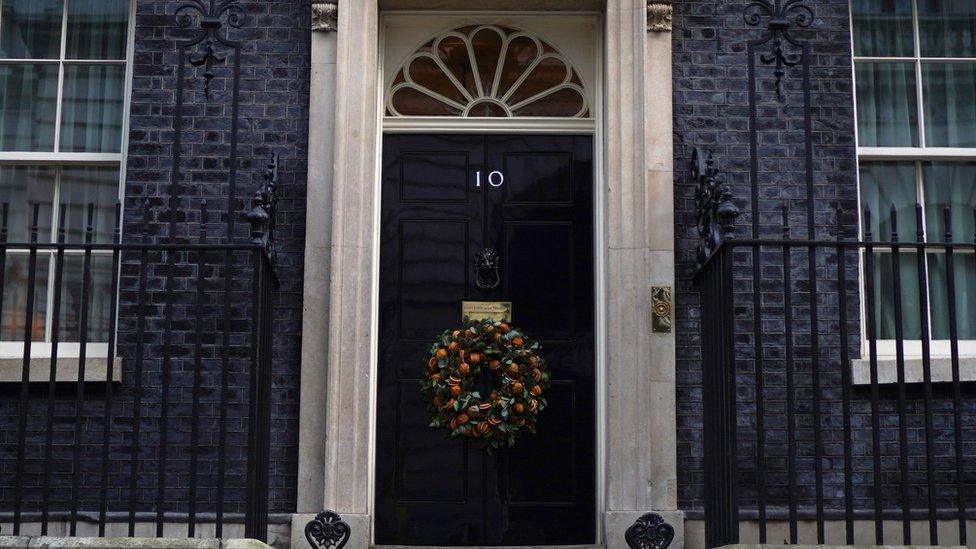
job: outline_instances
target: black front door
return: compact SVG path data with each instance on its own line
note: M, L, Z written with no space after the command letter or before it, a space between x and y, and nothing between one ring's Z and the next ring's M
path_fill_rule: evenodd
M579 136L386 135L383 148L378 406L377 423L376 544L448 545L594 544L595 540L594 240L592 138ZM547 396L551 406L541 413L536 435L526 435L511 449L489 454L473 441L446 438L446 431L430 429L419 388L431 342L443 331L461 324L461 301L512 301L514 324L541 341L554 380ZM476 285L472 258L485 247L497 250L501 259L501 283L497 289L482 290Z

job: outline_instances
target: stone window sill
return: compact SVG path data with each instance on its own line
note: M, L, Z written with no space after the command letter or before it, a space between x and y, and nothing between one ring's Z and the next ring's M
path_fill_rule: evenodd
M0 383L21 383L23 374L23 357L0 357ZM79 357L59 357L56 366L56 382L61 383L77 383L79 370ZM85 359L85 377L84 381L90 383L107 381L107 357L90 356ZM29 379L31 383L47 383L50 379L51 357L34 357L29 360ZM112 379L116 382L121 381L121 358L117 357L113 360L112 369Z
M896 358L891 357L878 357L878 384L895 384L898 380L898 371ZM952 382L951 358L942 357L932 357L931 362L931 378L933 382L940 383ZM859 359L852 362L853 384L857 386L871 384L871 365L869 359ZM920 357L905 358L905 382L914 384L923 382L923 362ZM962 382L976 381L976 356L959 357L959 377Z

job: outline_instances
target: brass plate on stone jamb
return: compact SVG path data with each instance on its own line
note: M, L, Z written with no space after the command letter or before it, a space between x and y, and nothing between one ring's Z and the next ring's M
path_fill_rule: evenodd
M512 302L484 302L462 301L462 321L466 319L480 320L485 319L489 319L501 322L511 322L512 314Z
M673 307L672 290L671 286L652 286L652 331L655 333L672 333L672 311Z

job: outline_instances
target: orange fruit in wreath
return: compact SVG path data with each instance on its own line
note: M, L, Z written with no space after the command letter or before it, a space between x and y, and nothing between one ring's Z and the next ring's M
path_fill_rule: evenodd
M524 341L521 337L517 336L512 340L513 344L517 347L521 347L524 343Z
M502 363L498 360L492 360L489 364L489 369L493 372L497 371L500 367Z
M469 339L471 339L473 336L473 332L469 329L467 329L464 333L465 337Z
M542 394L542 390L541 386L537 385L530 390L530 393L534 396L538 397Z
M457 418L459 424L464 424L468 423L470 419L468 415L465 413L461 413Z
M457 351L459 347L459 346L458 342L454 341L449 344L448 349L452 352Z
M513 408L513 411L517 414L521 414L523 413L525 409L523 404L521 403L516 403Z
M486 422L482 422L477 425L476 430L479 434L484 435L488 433L490 429L490 425Z
M522 383L518 382L512 384L512 389L515 394L518 395L522 393L524 388Z
M537 369L533 369L531 373L532 377L535 381L540 381L542 376L541 370Z
M535 356L531 356L529 360L529 363L533 366L535 366L538 362L538 358Z
M504 334L508 332L510 328L509 327L506 323L500 323L498 327L499 331Z
M492 336L492 340L496 342L500 340L501 338L501 334L499 333L494 333Z
M531 412L535 412L537 410L538 406L538 401L534 399L533 398L530 402L529 408Z
M457 429L458 425L458 418L453 418L450 422L449 426L452 430Z
M508 367L506 371L508 375L513 377L518 375L519 371L519 369L518 365L514 364L513 364Z
M501 419L495 416L491 416L488 420L488 423L492 425L498 425L503 422L502 421Z
M480 363L481 361L481 355L477 353L471 353L469 357L469 362L476 365Z
M444 407L446 409L452 409L456 401L453 398L446 403Z
M482 411L486 411L491 409L491 404L487 403L483 403L478 406L478 409Z
M461 391L461 387L456 385L451 387L450 391L452 396L456 397L460 395Z
M448 355L448 351L445 349L441 348L436 351L435 355L438 360L445 359Z
M470 366L466 363L461 363L459 367L459 374L467 376L470 372Z
M461 331L459 330L455 330L452 334L452 339L456 341L459 337L461 333Z
M435 373L430 376L430 380L434 382L440 382L441 380L441 374L437 373Z

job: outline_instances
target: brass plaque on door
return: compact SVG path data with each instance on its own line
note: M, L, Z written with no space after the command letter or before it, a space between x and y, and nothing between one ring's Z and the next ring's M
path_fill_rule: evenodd
M477 320L488 319L503 322L511 322L512 314L512 302L486 302L462 301L462 320L467 319Z

